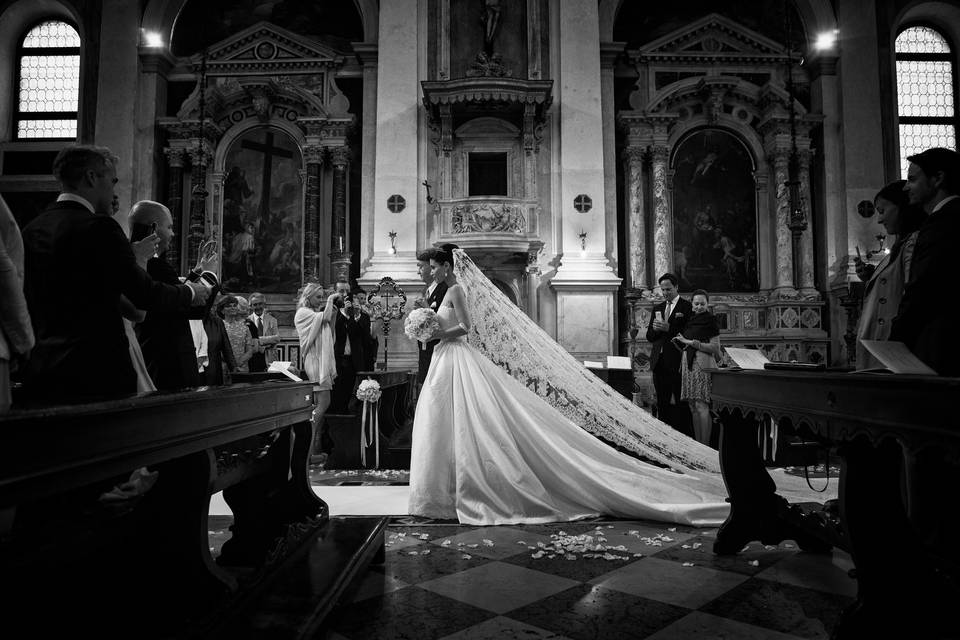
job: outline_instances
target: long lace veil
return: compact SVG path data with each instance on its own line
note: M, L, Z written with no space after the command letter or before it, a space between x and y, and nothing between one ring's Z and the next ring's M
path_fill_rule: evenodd
M527 316L490 282L463 250L455 249L454 272L465 292L472 323L469 342L491 360L575 423L596 436L677 471L692 470L719 472L719 459L716 451L674 430L616 392L586 368Z

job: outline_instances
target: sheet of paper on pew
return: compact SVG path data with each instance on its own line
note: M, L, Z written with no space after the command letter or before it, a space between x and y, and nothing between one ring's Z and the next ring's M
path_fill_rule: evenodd
M730 347L724 347L725 351L735 366L741 369L763 370L765 364L769 362L768 358L758 349L753 349Z
M604 362L584 360L583 363L586 368L595 369L604 369Z
M895 341L861 340L861 343L871 355L881 363L884 367L858 370L853 373L888 373L926 375L937 375L935 371L916 357L903 342Z
M290 371L291 362L275 361L268 366L268 372L279 372L285 375L292 380L298 382L303 382L302 378L299 377Z
M607 356L606 369L623 370L630 370L632 367L630 357L626 356Z

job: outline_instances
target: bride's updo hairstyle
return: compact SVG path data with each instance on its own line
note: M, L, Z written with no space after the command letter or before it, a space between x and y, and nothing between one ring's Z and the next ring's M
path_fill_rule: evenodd
M433 258L437 263L441 265L446 263L452 266L454 265L453 251L459 248L458 245L451 243L446 243L437 249L435 257Z

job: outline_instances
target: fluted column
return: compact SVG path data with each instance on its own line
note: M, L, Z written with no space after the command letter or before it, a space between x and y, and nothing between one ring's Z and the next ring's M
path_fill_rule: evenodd
M303 247L304 263L304 282L318 281L321 274L320 251L321 177L323 162L323 147L316 145L309 145L304 148L304 157L306 165L306 177L305 181L306 199L306 213L304 227L304 243Z
M654 225L653 236L653 245L655 278L659 278L663 274L669 272L672 267L672 257L673 235L668 182L668 165L669 149L664 145L656 145L651 148L652 170L653 221Z
M170 245L166 252L168 261L177 269L178 273L184 271L181 261L181 256L183 208L183 168L186 155L185 150L181 148L168 148L163 149L169 169L166 194L166 203L171 213L176 240Z
M331 249L331 262L332 274L334 281L342 279L349 280L349 273L352 254L348 249L346 234L347 225L346 216L347 165L349 161L350 149L345 145L330 147L330 159L333 169L332 187L333 195Z
M778 149L773 154L771 160L774 170L774 183L776 187L776 221L775 225L776 243L775 289L779 293L794 294L795 290L793 283L793 264L791 231L789 227L790 219L790 203L788 183L789 149Z
M628 213L627 236L628 266L627 272L628 278L627 287L638 289L649 289L649 283L647 271L646 228L644 201L643 160L646 154L644 148L637 146L629 146L623 151L624 171L626 182L626 202Z

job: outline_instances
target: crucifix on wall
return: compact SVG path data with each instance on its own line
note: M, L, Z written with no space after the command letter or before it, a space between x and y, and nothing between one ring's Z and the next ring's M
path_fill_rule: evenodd
M264 144L251 140L243 140L240 148L263 153L263 163L260 202L258 208L258 214L262 220L270 215L271 180L273 160L275 155L281 158L291 159L294 155L285 149L274 145L274 135L273 131L267 131Z

